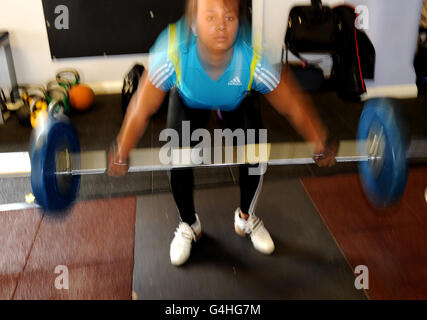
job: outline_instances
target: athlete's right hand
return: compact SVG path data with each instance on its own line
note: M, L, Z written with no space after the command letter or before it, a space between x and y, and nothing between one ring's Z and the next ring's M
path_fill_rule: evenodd
M123 176L128 172L129 166L129 160L127 159L120 159L117 152L117 144L115 141L110 148L108 155L108 175L115 177L118 177Z
M315 154L313 157L314 160L319 167L331 167L336 164L336 158L335 160L338 150L339 146L339 142L337 139L330 137L329 136L324 144L325 146L321 152Z

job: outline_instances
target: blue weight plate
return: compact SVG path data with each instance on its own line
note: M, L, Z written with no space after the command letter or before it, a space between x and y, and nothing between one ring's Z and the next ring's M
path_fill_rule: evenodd
M406 157L407 141L407 132L400 115L398 101L388 98L376 98L367 101L365 105L360 119L357 136L359 142L358 146L360 154L367 154L365 141L375 133L381 137L378 149L382 151L376 161L361 161L359 164L359 173L362 185L368 199L377 207L385 207L397 203L402 196L406 187L408 173Z
M80 151L79 141L76 133L70 122L64 119L60 120L50 117L46 124L43 128L39 128L33 131L30 143L31 171L31 186L37 203L46 211L50 213L60 212L66 209L74 202L77 197L80 183L80 176L64 175L56 175L58 160L60 156L65 154L62 151L67 150L69 154L78 155ZM79 157L72 156L72 168L79 169Z

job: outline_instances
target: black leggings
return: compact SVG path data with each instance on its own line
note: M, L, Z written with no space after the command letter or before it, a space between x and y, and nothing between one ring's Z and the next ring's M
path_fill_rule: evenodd
M179 168L172 169L169 173L170 186L182 221L192 225L195 221L195 210L193 197L194 177L192 168ZM198 128L205 128L212 112L211 110L189 108L182 100L176 88L170 90L167 120L167 128L172 128L178 132L181 140L182 128L182 121L190 121L190 127L191 133ZM258 139L258 129L262 128L260 109L258 93L250 92L236 110L228 112L221 111L222 122L225 128L229 128L233 131L238 128L243 129L246 133L248 129L256 129L255 139L255 143L259 143ZM248 171L250 167L258 167L258 165L240 165L239 170L240 198L240 207L242 211L247 214L253 214L261 188L263 179L263 175L249 175ZM192 147L199 142L191 142Z

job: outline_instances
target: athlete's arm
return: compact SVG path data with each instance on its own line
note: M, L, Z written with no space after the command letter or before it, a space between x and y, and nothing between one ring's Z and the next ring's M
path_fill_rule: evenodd
M158 111L166 95L166 92L159 89L154 86L149 79L148 74L148 69L142 75L136 94L134 94L129 104L121 129L117 138L117 147L113 156L110 151L109 160L109 174L114 176L118 175L122 175L126 173L128 168L126 163L131 151L135 146L146 129L152 115ZM125 165L116 165L121 163Z
M287 117L293 126L302 136L306 141L313 144L314 153L325 153L325 150L330 152L329 146L325 145L328 134L327 130L319 118L314 109L311 102L306 96L301 93L301 90L290 74L290 70L286 71L286 65L282 69L281 79L277 87L271 92L265 95L270 104L281 114ZM335 155L337 150L332 150L332 155L325 158L317 162L321 166L332 166L335 162Z

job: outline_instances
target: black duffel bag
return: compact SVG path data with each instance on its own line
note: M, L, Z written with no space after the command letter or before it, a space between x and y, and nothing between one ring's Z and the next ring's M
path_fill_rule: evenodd
M291 9L289 16L288 28L285 36L286 54L286 64L288 60L288 50L303 62L303 67L314 65L301 57L300 53L323 53L331 55L333 59L333 67L331 71L332 84L342 98L346 100L360 100L360 95L366 92L364 78L374 78L375 56L375 50L369 39L364 32L356 29L355 24L356 15L353 8L346 5L338 6L333 9L322 5L321 0L312 0L312 6L297 6ZM313 70L304 70L313 79Z
M299 54L302 53L335 53L338 49L338 24L337 17L329 6L323 6L321 0L311 0L312 6L296 6L292 8L289 14L288 25L285 40L286 50L290 51L303 61Z
M331 54L336 53L339 49L338 44L339 32L337 27L338 23L336 16L329 6L323 6L321 0L312 0L310 6L296 6L291 9L289 14L287 31L285 36L286 55L286 64L288 64L288 51L291 51L296 57L302 61L302 65L298 66L294 65L289 65L294 77L305 91L318 91L324 87L325 80L322 69L314 63L310 63L301 56L300 53L318 53ZM282 56L281 61L283 61L283 55L285 51L282 51Z

